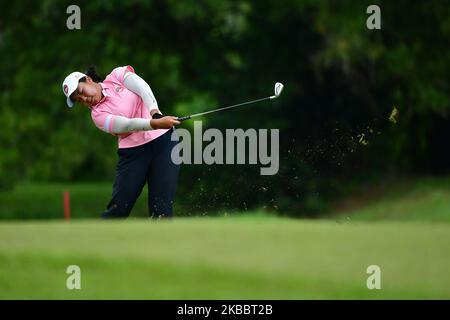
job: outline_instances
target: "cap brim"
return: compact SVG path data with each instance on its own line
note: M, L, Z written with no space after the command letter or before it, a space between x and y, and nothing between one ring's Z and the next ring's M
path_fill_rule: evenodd
M67 96L67 104L69 108L72 108L74 104L74 102L70 99L70 95L68 98Z

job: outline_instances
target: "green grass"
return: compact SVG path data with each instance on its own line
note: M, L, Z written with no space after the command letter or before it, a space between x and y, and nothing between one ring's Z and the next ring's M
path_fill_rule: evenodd
M125 221L23 222L3 222L0 226L0 299L39 299L218 299L347 299L351 298L364 299L394 298L405 299L450 299L450 224L407 222L337 223L333 221L303 221L260 216L256 217L237 217L176 219L172 221L129 220ZM72 264L81 266L81 290L70 291L65 288L67 266ZM382 290L368 290L366 286L366 267L374 264L381 267Z
M234 213L226 217L210 218L178 218L172 221L152 221L135 218L146 215L145 193L139 200L130 219L125 221L73 220L69 223L62 221L62 191L68 188L72 196L73 217L97 217L109 199L111 186L107 184L43 184L21 185L13 191L0 194L1 219L32 219L50 217L59 219L49 221L5 222L0 223L0 299L107 299L356 299L450 299L450 220L450 178L421 178L407 181L403 180L364 189L342 203L338 212L328 216L329 220L296 220L273 217L263 211L245 215ZM66 290L66 267L73 264L80 265L82 274L82 290ZM367 266L376 264L382 268L382 290L367 290Z

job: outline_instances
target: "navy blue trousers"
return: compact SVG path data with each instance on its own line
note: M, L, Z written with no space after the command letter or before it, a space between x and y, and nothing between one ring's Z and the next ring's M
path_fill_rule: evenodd
M171 141L171 136L173 128L161 136L143 145L130 148L121 148L117 150L119 158L116 170L116 175L113 187L112 198L102 216L102 218L124 218L128 217L145 184L148 184L148 203L149 215L153 218L168 217L172 217L173 211L173 206L179 170L179 165L174 164L171 159L171 151L178 141Z

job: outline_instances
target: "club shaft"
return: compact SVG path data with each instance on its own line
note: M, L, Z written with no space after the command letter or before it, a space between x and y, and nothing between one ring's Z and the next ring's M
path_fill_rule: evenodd
M266 97L264 98L258 99L233 105L224 107L222 107L212 110L200 113L195 114L188 116L179 118L177 119L181 121L196 117L212 113L229 109L234 108L241 106L259 102L271 99L271 97Z

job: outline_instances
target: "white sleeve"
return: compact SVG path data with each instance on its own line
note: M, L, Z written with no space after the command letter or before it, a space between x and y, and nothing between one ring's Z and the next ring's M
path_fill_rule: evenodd
M159 111L157 102L149 85L141 77L136 74L132 72L126 72L123 82L126 88L135 93L141 97L146 107L150 112L155 109Z
M120 116L113 116L113 122L111 130L112 131L108 133L116 134L121 133L125 133L138 131L142 131L153 130L150 124L150 119L138 118L128 118Z

